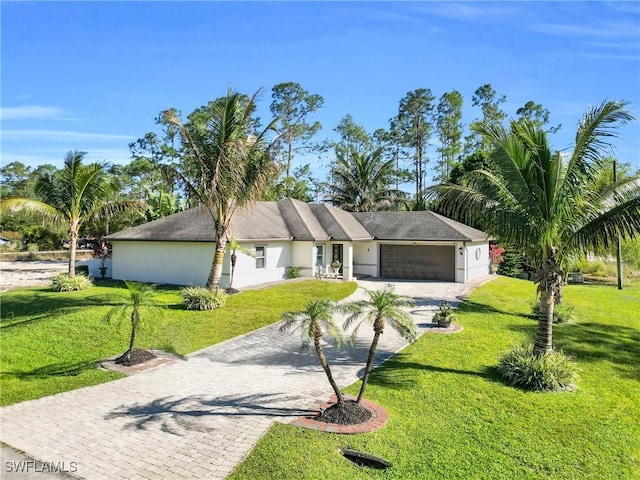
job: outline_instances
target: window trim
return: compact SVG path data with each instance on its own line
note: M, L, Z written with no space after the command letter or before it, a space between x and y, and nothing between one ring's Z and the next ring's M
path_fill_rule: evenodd
M256 255L255 260L256 260L255 267L257 269L266 269L267 245L254 245L254 250ZM258 252L259 248L260 250L261 248L263 253L261 257ZM262 259L262 266L258 266L258 262Z
M326 254L326 245L324 244L316 244L315 247L316 247L315 258L314 263L316 268L319 267L323 267L325 266ZM318 264L318 252L321 247L322 251L322 258L321 256L322 262Z

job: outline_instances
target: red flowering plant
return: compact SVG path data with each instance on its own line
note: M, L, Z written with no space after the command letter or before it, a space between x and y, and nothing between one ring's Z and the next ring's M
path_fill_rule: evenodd
M112 255L112 246L103 240L100 241L93 244L93 258L99 258L101 263L101 268L104 268L106 259Z
M506 251L502 245L490 245L489 251L489 255L491 264L496 266L504 261L503 255Z

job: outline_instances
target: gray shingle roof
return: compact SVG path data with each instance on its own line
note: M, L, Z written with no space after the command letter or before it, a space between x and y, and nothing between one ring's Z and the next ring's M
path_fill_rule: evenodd
M307 204L291 198L276 202L255 202L238 210L232 220L230 234L239 241L284 241L288 240L311 241L365 241L375 238L381 240L449 241L482 241L488 238L485 233L432 212L396 212L350 213L326 204ZM170 241L215 242L214 223L205 207L196 207L176 214L107 236L108 241Z
M209 213L205 208L200 206L154 221L107 236L107 240L167 241L215 242L215 234L213 221ZM238 241L291 240L291 235L275 202L255 202L249 206L239 209L234 216L230 228L231 233Z
M418 211L414 212L390 212L356 213L352 214L364 227L371 235L380 240L404 240L427 241L483 241L488 239L488 235L481 231L429 211Z

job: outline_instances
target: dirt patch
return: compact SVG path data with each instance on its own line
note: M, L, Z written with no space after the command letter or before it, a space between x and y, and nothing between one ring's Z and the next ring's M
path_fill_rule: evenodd
M347 400L342 407L337 404L331 406L313 418L315 420L328 423L333 423L343 425L354 425L363 423L371 419L372 413L361 404L351 400Z
M129 366L115 362L121 355L115 355L99 363L99 366L104 369L121 373L128 375L133 375L159 366L171 364L184 359L178 355L154 349L148 351L135 348L134 351L139 350L152 355L153 357L136 364ZM144 357L138 356L139 360Z

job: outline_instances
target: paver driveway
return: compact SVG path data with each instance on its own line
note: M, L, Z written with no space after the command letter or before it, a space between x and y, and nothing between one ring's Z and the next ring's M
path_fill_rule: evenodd
M274 420L288 422L329 398L332 391L313 353L300 351L300 335L280 333L276 324L191 354L183 361L149 370L124 379L8 406L0 410L1 440L37 459L72 470L74 476L91 480L110 479L213 479L226 477L250 450ZM486 278L471 284L396 282L396 292L413 297L418 302L412 313L421 332L425 330L439 301L444 299L455 302ZM327 354L338 385L346 386L354 382L363 367L372 333L363 327L355 347L340 351L328 346ZM375 363L379 363L404 346L404 341L390 329L381 338ZM380 281L360 281L360 287L376 289L384 284ZM348 300L364 295L361 288Z

